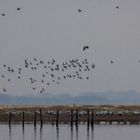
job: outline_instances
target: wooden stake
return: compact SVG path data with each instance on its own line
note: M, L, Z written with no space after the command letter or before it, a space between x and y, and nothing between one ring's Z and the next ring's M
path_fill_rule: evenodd
M25 122L24 118L25 120L25 114L23 110L22 117L22 125L24 125L24 120Z
M41 127L43 125L42 114L42 110L40 108L40 121Z
M34 124L36 127L36 110L34 113Z
M91 125L93 128L94 124L94 115L93 110L92 108L91 120Z
M76 109L76 127L78 124L78 109Z
M57 110L56 115L56 124L58 127L59 117L59 110Z
M73 126L73 109L71 109L71 126Z
M87 109L87 125L89 126L90 121L89 116L89 109Z
M11 112L9 112L9 125L11 125L11 120L12 116Z

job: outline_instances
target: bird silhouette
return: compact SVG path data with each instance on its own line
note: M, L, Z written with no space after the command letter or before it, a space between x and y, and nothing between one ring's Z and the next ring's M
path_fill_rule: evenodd
M7 92L7 89L5 88L3 88L3 92Z
M4 16L7 14L4 13L0 15Z
M111 60L110 63L113 64L115 62Z
M18 79L21 79L20 75L19 77L18 75Z
M18 11L22 9L21 8L17 8Z
M3 67L5 68L6 66L4 63Z
M78 9L79 14L81 12L83 11L80 9Z
M84 52L86 50L89 49L89 46L84 46L83 49Z

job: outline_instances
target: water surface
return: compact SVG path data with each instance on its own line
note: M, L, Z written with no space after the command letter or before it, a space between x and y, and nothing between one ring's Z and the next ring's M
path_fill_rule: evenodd
M72 127L69 125L59 125L58 127L54 125L43 125L42 127L38 124L35 128L33 124L25 124L24 127L20 124L12 124L10 128L9 125L5 124L0 124L0 140L139 140L140 136L140 126L138 125L95 125L94 128L90 127L87 127L87 125L79 125L78 127L74 126Z

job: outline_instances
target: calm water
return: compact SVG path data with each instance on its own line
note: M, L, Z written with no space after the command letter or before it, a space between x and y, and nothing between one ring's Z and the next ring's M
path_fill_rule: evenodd
M88 129L87 125L79 125L77 129L74 125L72 129L69 125L59 125L59 127L54 126L50 125L43 125L43 127L40 127L40 125L37 125L36 128L31 124L26 124L23 128L22 125L18 124L17 125L13 124L12 124L10 128L9 125L5 124L0 124L0 140L139 140L140 138L140 126L136 125L95 125L93 130L90 126Z

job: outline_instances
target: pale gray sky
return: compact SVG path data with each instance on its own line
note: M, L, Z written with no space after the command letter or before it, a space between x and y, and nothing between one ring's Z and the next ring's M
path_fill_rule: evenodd
M73 94L79 93L85 91L105 91L109 90L122 91L131 89L140 92L140 49L140 0L0 0L0 14L6 13L5 16L0 15L0 65L6 64L11 66L18 67L23 64L25 58L30 59L35 57L46 61L54 57L59 62L73 58L77 58L81 59L85 57L96 64L95 71L90 73L90 80L82 80L84 81L74 80L62 81L60 85L50 87L47 91L55 94L67 92ZM9 85L9 83L0 78L0 88L5 87L9 89L9 93L14 94L25 94L33 92L28 86L28 84L24 79L20 82L16 81ZM83 52L81 48L85 45L89 45L90 49L87 51ZM21 11L16 11L17 7L21 7ZM78 9L82 9L82 13L78 13ZM114 64L110 64L110 60L114 60ZM25 73L25 77L31 74L29 73ZM121 8L116 9L116 5ZM2 67L1 72L2 74Z

